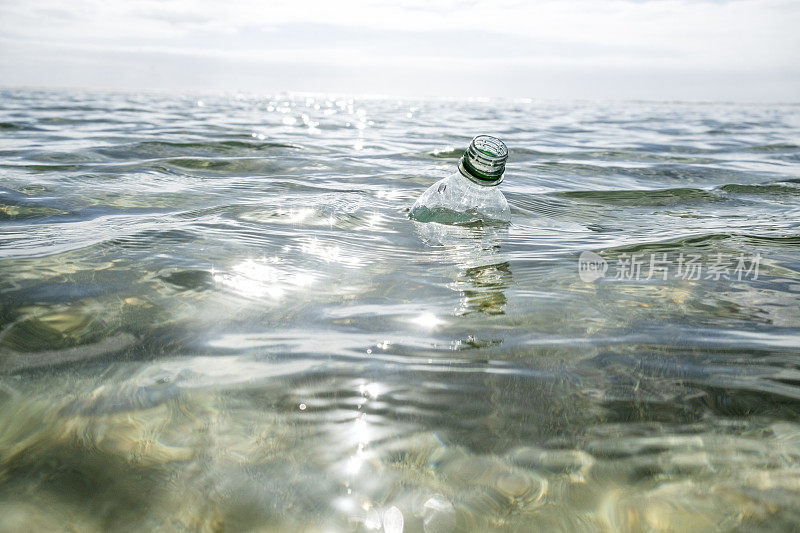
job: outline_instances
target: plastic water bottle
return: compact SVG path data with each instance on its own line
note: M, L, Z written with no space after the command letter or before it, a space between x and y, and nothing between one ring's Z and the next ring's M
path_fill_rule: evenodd
M410 216L419 222L435 222L453 224L465 224L479 222L498 223L506 223L510 221L510 210L507 200L497 186L502 182L508 154L507 148L503 142L493 136L479 135L474 138L459 162L458 169L451 175L433 184L422 194L411 209Z

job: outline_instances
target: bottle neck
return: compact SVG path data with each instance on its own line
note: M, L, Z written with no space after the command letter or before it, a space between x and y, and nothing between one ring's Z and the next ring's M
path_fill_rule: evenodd
M487 135L479 135L473 138L461 159L459 165L460 172L471 181L482 186L496 186L502 181L506 162L508 158L508 149L500 139Z
M490 178L482 177L480 173L478 172L462 157L458 166L458 170L460 174L471 182L483 187L494 187L500 184L503 180L504 174L497 177Z

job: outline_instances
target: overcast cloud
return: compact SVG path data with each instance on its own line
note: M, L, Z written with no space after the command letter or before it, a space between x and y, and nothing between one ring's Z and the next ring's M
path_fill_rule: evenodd
M456 1L293 1L289 2L154 0L38 0L16 1L0 0L0 81L1 85L70 86L101 88L332 92L454 96L506 96L544 98L617 98L768 101L799 101L800 89L800 2L793 0L690 1L686 0Z

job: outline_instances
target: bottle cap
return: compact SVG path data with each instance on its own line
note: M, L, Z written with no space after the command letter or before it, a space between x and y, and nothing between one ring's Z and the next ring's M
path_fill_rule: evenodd
M502 180L506 162L508 158L508 150L506 146L500 139L487 135L479 135L473 138L467 150L463 155L459 164L459 169L463 175L478 184L492 186L499 184Z

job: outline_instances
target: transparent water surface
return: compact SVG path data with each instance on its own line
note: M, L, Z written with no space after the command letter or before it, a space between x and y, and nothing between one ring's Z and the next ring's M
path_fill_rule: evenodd
M800 106L776 105L359 99L315 95L177 95L0 90L0 530L333 531L791 531L800 519ZM469 140L481 132L499 136L511 149L503 190L513 210L510 226L422 224L408 219L408 209L427 186L452 172ZM632 254L700 255L761 257L757 277L614 279L614 269ZM610 264L607 275L591 283L580 280L577 259L583 251L597 252Z

